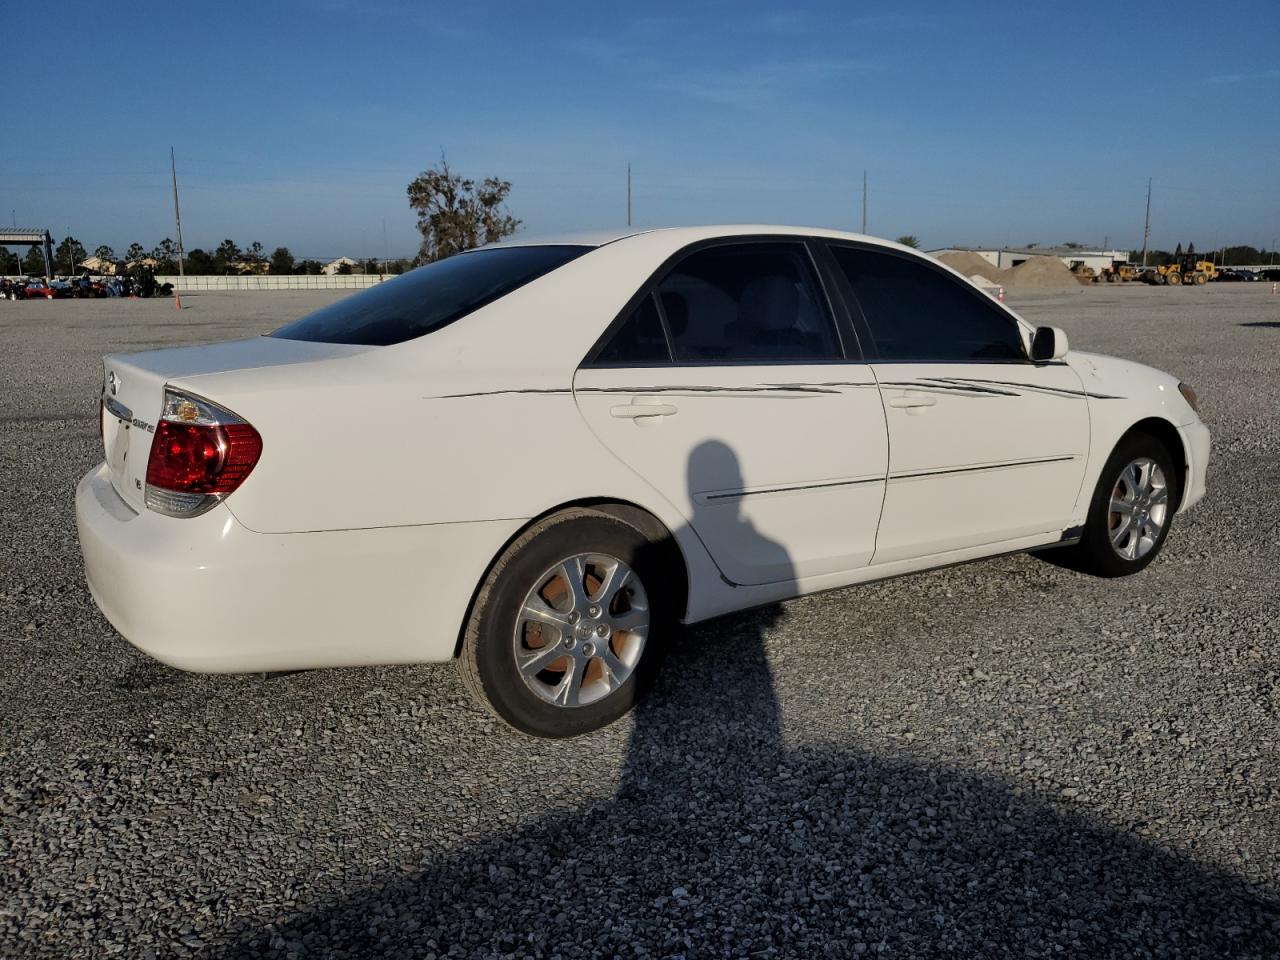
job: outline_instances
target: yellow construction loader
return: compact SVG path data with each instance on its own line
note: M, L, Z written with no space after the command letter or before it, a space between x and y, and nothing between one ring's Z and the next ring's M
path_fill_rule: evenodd
M1097 278L1099 282L1127 282L1137 280L1139 275L1139 268L1129 262L1116 260L1111 263L1109 267L1104 268Z
M1217 271L1213 261L1197 259L1194 255L1183 255L1177 263L1156 267L1158 283L1170 285L1202 285L1217 278Z

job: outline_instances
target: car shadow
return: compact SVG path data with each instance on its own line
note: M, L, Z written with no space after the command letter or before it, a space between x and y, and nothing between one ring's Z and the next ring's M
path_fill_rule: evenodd
M883 952L904 956L1248 957L1280 952L1280 902L1250 890L1242 880L1059 804L1029 796L1019 786L969 770L861 748L787 747L767 640L784 611L775 605L685 630L671 650L650 695L638 704L618 787L610 798L490 836L409 875L398 872L359 882L339 897L301 907L271 925L245 921L208 954L217 957L674 956L846 957ZM770 564L786 551L757 532L738 506L714 507L735 510L739 543ZM690 458L691 475L710 462L723 471L728 447L712 443ZM813 683L839 688L839 678L813 662ZM577 740L589 756L596 738Z
M1237 325L1244 327L1263 328L1280 328L1280 321L1258 321L1254 322L1244 322Z

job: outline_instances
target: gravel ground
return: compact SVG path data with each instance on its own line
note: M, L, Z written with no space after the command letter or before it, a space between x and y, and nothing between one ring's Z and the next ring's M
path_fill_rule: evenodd
M101 456L94 418L101 352L263 331L333 294L190 296L182 313L159 301L0 303L0 957L122 957L859 956L1280 957L1280 672L1276 570L1280 563L1280 301L1261 283L1190 290L1121 286L1013 295L1028 319L1064 326L1076 346L1129 356L1178 373L1198 389L1215 441L1208 499L1176 522L1163 555L1143 576L1118 582L1084 578L1023 555L832 593L692 628L670 660L656 695L623 724L571 743L536 742L507 733L468 701L451 665L313 672L269 677L205 677L174 672L133 651L99 616L83 585L72 514L73 483ZM192 614L235 598L192 596Z

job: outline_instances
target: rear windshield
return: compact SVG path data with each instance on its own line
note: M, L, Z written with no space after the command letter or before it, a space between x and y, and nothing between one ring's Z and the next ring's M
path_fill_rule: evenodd
M593 249L586 246L555 245L510 247L464 253L420 267L395 279L346 298L272 332L271 337L294 340L365 345L391 345L419 337L453 322Z

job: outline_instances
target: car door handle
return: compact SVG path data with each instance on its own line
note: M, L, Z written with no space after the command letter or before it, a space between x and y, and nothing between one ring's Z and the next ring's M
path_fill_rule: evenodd
M610 412L612 417L623 419L637 419L670 416L678 413L678 408L670 404L658 402L648 402L638 399L629 404L612 406Z
M926 395L908 393L901 396L893 397L888 400L888 405L892 407L909 409L930 407L936 405L937 401L935 397Z

